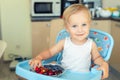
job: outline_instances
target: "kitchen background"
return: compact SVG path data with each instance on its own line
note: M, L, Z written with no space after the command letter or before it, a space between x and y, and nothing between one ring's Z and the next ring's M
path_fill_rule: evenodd
M54 22L55 21L45 20L39 20L38 17L35 21L35 18L31 17L31 0L0 0L0 39L5 40L7 43L7 48L5 51L2 59L5 61L9 61L13 60L14 55L20 56L24 58L31 58L31 57L36 55L37 54L41 51L47 48L55 43L51 41L54 41L55 37L55 35L50 34L54 31L62 29L54 26L61 26L63 25L59 23L63 22L61 20ZM112 68L116 69L112 72L120 74L119 73L120 71L120 65L119 61L120 57L119 51L120 52L119 48L120 40L120 35L119 37L120 29L120 16L118 16L118 17L114 19L110 17L106 18L95 18L93 19L92 28L96 28L107 32L111 34L115 40L115 44L111 58L109 62L111 66L111 68ZM102 8L104 8L108 10L111 10L108 8L117 8L119 5L120 7L120 0L97 0L102 2ZM97 1L95 0L83 0L86 1ZM54 24L55 23L57 24ZM51 27L52 26L54 27Z

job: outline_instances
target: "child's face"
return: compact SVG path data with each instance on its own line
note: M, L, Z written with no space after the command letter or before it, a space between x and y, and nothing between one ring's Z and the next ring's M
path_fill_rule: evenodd
M70 16L69 21L66 27L67 30L70 34L73 41L78 42L86 40L86 36L87 37L89 33L90 25L91 21L90 20L90 16L84 11L80 12L74 14Z

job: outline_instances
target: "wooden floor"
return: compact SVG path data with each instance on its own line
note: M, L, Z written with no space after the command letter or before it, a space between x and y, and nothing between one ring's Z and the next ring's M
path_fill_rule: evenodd
M9 68L9 62L3 62L1 59L0 62L0 80L21 80L19 79L18 79L14 71L11 71ZM120 79L118 79L115 75L111 73L111 72L110 70L110 75L108 79L104 79L107 80L120 80Z
M3 62L1 59L0 61L0 80L18 80L16 75L14 71L10 71L9 66L9 62Z

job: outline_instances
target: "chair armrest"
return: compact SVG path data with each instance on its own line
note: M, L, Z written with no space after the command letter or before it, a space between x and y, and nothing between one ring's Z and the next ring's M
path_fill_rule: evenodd
M102 75L102 70L98 70L96 69L100 66L96 65L95 66L91 68L91 72L94 73L95 72L96 73L97 72Z

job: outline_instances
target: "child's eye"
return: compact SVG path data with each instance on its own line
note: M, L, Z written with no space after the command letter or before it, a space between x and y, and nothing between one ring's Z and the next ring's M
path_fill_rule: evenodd
M73 25L72 28L76 28L77 26L78 25Z
M82 24L82 26L86 26L88 24L83 23L85 24Z

